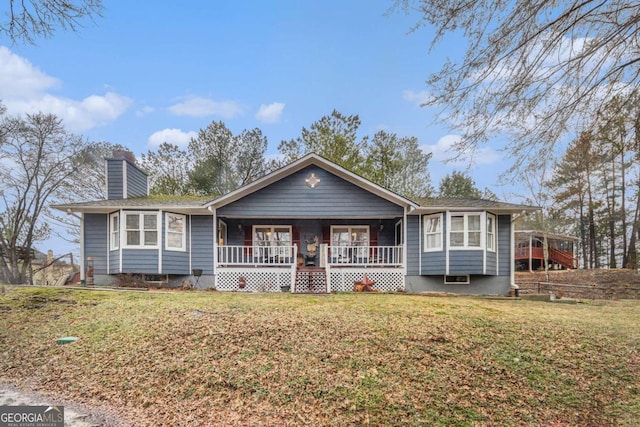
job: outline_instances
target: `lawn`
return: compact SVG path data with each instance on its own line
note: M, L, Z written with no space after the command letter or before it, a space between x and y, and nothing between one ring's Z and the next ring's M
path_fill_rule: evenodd
M314 425L549 426L633 426L640 420L640 301L591 301L575 305L525 301L393 294L278 295L209 292L129 293L5 287L6 293L0 297L0 381L38 389L88 403L109 405L139 425ZM79 336L75 344L57 345L57 337Z

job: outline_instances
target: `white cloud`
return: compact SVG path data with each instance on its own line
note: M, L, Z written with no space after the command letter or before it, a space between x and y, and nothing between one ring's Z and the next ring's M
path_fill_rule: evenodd
M461 141L460 135L446 135L439 139L436 144L422 146L423 151L432 153L434 160L450 165L453 167L485 165L495 163L501 160L500 154L490 147L481 147L477 149L472 153L456 153L454 145Z
M281 116L284 109L285 105L284 103L275 102L267 105L264 104L260 105L259 109L255 115L258 120L263 123L274 123L278 122Z
M216 101L211 99L199 97L190 97L184 101L169 107L169 111L175 115L196 117L213 116L220 116L227 119L235 117L243 113L243 109L241 105L234 101Z
M156 132L151 135L148 140L149 146L153 147L157 147L164 142L176 145L180 147L185 147L189 142L193 138L197 138L197 132L193 131L184 132L180 129L172 128L168 128Z
M155 111L154 107L146 106L136 111L136 113L135 113L137 117L142 117L147 115Z
M29 97L39 94L48 89L60 86L60 81L43 73L32 65L29 61L13 53L6 46L0 46L0 99L19 97Z
M131 99L118 94L109 92L102 96L96 95L91 95L79 101L47 94L29 99L9 98L3 101L9 112L18 114L43 112L54 114L63 120L65 127L70 130L76 132L84 131L113 121L126 111L131 104Z
M13 53L6 47L0 45L0 98L10 114L36 113L41 112L54 114L62 119L65 126L68 130L76 132L82 131L114 121L127 110L132 103L131 99L113 92L108 92L103 95L90 95L81 100L77 100L53 95L47 92L62 85L58 79L47 75L36 68L27 60Z
M415 92L411 90L403 90L403 99L409 102L413 103L418 106L421 106L432 101L432 97L429 92L425 90L419 92Z

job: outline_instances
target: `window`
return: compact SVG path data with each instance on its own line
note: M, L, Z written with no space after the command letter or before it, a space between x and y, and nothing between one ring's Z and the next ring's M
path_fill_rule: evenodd
M166 213L165 216L166 238L166 250L177 250L182 251L186 250L186 216L172 213Z
M291 226L254 226L253 239L253 245L262 248L269 248L267 249L261 249L261 253L266 256L273 257L277 256L282 257L290 256L290 247L292 244L292 237Z
M118 250L120 246L120 220L119 213L115 213L110 215L110 250Z
M482 232L481 225L481 219L482 215L479 213L466 213L462 214L456 213L450 216L450 225L449 240L451 248L481 248L481 242Z
M495 238L495 234L496 220L495 216L491 214L487 214L487 229L486 244L487 250L492 251L496 250Z
M424 218L424 251L433 251L442 250L442 214L426 216Z
M444 277L444 284L470 284L470 276L468 275L449 275Z
M334 250L333 256L341 259L348 260L351 256L362 257L368 257L369 235L369 226L331 226L331 246L341 246L345 248ZM355 252L347 248L361 246Z
M158 213L137 213L125 213L126 247L133 248L158 248Z

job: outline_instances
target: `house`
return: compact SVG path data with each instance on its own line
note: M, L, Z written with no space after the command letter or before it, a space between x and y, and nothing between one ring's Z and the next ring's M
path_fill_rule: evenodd
M54 207L82 217L81 256L90 263L83 266L82 278L97 284L109 284L118 275L127 273L145 275L146 279L178 285L186 279L198 287L229 291L270 291L315 292L352 291L357 281L380 291L420 292L425 291L505 295L514 282L513 221L515 216L538 209L533 207L483 200L431 199L418 202L407 199L365 179L315 154L310 154L243 187L215 199L147 197L147 176L129 155L117 153L107 163L108 200L60 205Z
M531 271L544 269L544 242L546 238L548 246L548 265L550 269L578 269L577 246L578 238L566 235L545 232L537 230L516 230L515 235L515 243L516 247L515 251L516 269L520 271L528 270Z

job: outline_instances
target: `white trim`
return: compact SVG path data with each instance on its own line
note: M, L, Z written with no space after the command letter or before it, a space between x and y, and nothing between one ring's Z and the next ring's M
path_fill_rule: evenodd
M443 214L438 212L437 214L425 215L421 217L422 225L424 227L421 232L423 247L422 252L439 252L443 250L444 235L444 231ZM439 247L435 247L431 248L427 247L427 238L426 225L426 221L434 218L439 218L439 232L434 233L430 233L430 235L435 235L440 234L440 243Z
M160 249L162 238L162 218L161 213L164 211L120 211L122 212L121 216L125 219L120 221L123 232L121 235L121 243L120 247L123 249ZM140 233L140 245L129 245L127 239L127 234L126 217L129 215L137 215L140 217L139 228L137 229ZM156 230L157 236L155 245L144 245L144 215L156 215Z
M123 193L123 199L128 199L128 191L127 170L127 161L123 159L122 161L123 163L123 185L122 189Z
M485 248L490 252L497 252L497 228L498 230L497 223L497 215L487 212L485 215L485 229L489 221L489 218L493 218L493 248L488 248L488 241L489 243L488 234L488 229L485 239Z
M186 247L187 221L187 216L183 214L179 214L177 213L164 211L164 239L165 243L164 248L167 251L182 252L186 252L187 248ZM178 232L169 230L169 225L168 216L172 216L171 215L182 218L183 224L181 234L181 247L179 248L169 246L169 240L168 238L170 233L174 234L178 234Z
M108 246L110 251L116 251L120 249L122 241L122 234L121 232L122 228L121 223L120 212L116 211L108 215L108 239L109 243ZM115 246L114 244L113 233L114 235L113 224L112 218L118 218L118 228L117 232L118 234L118 238Z
M165 216L163 215L164 211L159 211L159 217L161 222L157 228L159 228L158 233L158 274L162 274L163 262L163 247L162 240L164 239L166 240L162 231L164 230L163 223L164 225Z
M193 272L192 263L192 215L188 215L188 246L189 268L189 272Z
M335 247L340 247L344 245L335 244L333 238L335 228L346 228L349 236L349 244L344 247L370 247L371 237L371 227L368 225L354 225L348 224L342 225L338 224L336 225L331 225L330 228L329 245ZM367 240L365 245L354 245L354 240L351 239L354 233L353 229L366 229L367 236ZM368 250L366 256L368 259ZM361 253L361 250L356 252ZM334 255L332 253L332 258ZM329 259L326 260L329 262Z

